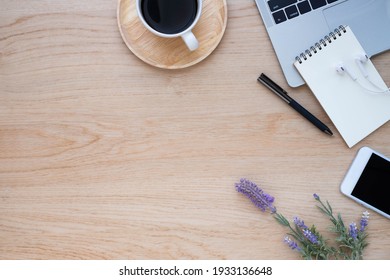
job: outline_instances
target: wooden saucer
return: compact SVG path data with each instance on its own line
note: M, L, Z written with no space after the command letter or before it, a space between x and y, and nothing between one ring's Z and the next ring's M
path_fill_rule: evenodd
M203 0L203 7L201 16L193 31L199 42L199 48L191 52L180 37L171 39L158 37L146 29L138 17L136 9L136 1L132 0L119 0L118 5L117 14L118 26L123 39L129 49L139 58L145 62L156 67L168 69L179 69L191 66L205 59L218 45L222 38L226 28L227 22L227 7L226 0Z

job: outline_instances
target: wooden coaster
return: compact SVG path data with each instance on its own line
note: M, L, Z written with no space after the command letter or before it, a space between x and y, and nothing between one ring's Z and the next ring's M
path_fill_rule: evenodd
M138 17L136 9L136 1L132 0L119 0L117 14L118 25L123 39L129 49L140 59L149 64L160 68L171 69L179 69L191 66L205 59L217 46L221 40L225 31L227 23L227 7L226 0L203 0L203 6L201 16L193 31L199 42L199 48L194 51L190 52L181 38L162 38L155 35L146 29Z

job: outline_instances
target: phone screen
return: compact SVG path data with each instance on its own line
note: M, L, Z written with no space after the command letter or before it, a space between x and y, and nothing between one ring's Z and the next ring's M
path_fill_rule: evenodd
M375 154L372 154L359 179L356 185L351 194L353 196L361 200L390 215L390 162Z

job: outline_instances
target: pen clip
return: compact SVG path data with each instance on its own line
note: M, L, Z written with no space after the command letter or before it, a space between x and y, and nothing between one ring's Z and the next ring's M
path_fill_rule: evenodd
M259 78L260 80L264 82L269 86L277 91L284 92L282 93L287 94L287 92L278 85L267 76L263 73L262 73Z
M288 93L279 86L263 73L259 76L258 81L260 82L266 86L267 87L284 100L288 103L290 103L292 100L290 96L288 96Z

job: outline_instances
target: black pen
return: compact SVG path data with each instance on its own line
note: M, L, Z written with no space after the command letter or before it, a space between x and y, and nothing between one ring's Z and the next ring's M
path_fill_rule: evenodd
M288 95L286 91L284 90L264 74L262 73L258 79L259 82L263 84L282 99L287 103L294 109L308 120L318 128L329 135L333 135L332 131L323 123L303 107Z

